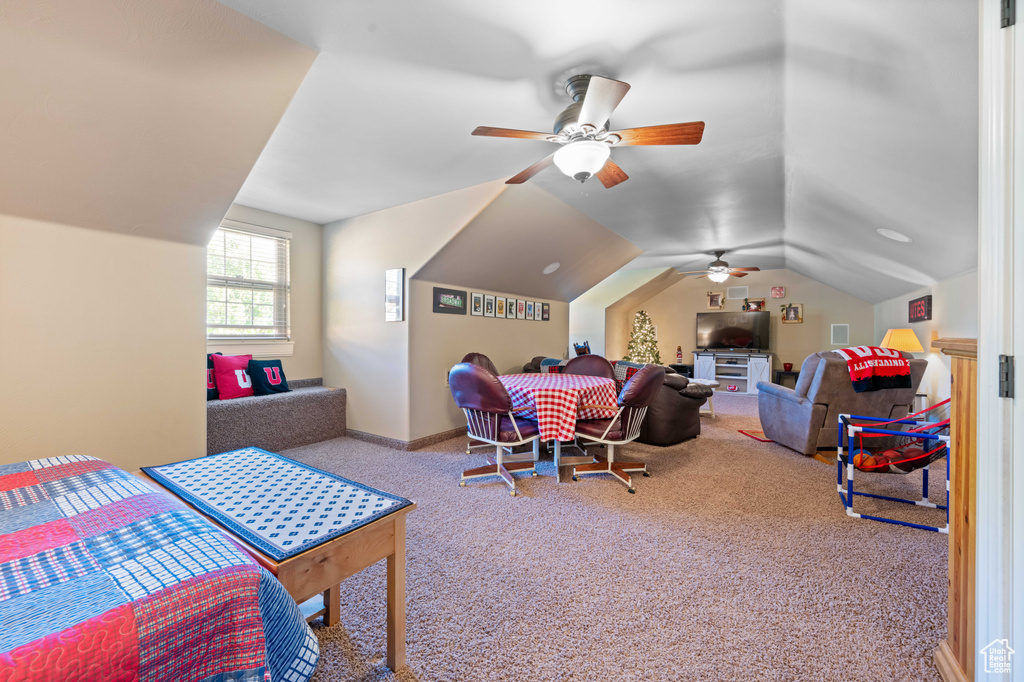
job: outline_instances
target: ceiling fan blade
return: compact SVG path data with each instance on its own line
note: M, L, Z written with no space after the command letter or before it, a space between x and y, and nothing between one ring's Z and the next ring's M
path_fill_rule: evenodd
M511 178L507 180L505 184L521 184L532 178L535 175L553 164L554 152L543 159L534 164Z
M740 271L753 272L760 271L760 267L736 267L734 268L730 268L734 271Z
M683 275L698 274L703 274L705 275L709 272L706 270L703 270L699 271L694 271L680 272L679 274Z
M747 276L748 273L740 272L729 272L730 276L737 277L743 277Z
M620 81L596 76L592 76L589 81L577 122L580 126L588 124L599 130L603 128L613 112L630 88L630 84Z
M615 134L621 138L619 145L680 145L697 144L701 142L705 125L703 121L661 125L613 131L609 134Z
M629 179L629 176L616 164L610 159L608 159L602 169L597 172L596 176L604 186L606 188L610 188Z
M548 133L502 128L483 126L479 126L470 134L478 136L485 136L500 137L522 139L535 139L547 141L552 135Z

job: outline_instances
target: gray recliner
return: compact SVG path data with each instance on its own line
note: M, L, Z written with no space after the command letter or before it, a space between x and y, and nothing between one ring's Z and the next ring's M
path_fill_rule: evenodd
M758 410L763 432L768 439L807 455L814 455L819 448L836 448L838 437L838 414L852 414L883 418L901 418L909 414L927 364L924 359L913 359L909 353L903 353L904 357L910 359L911 371L911 387L856 393L853 388L846 360L837 353L828 351L812 354L803 362L795 389L765 382L758 382Z

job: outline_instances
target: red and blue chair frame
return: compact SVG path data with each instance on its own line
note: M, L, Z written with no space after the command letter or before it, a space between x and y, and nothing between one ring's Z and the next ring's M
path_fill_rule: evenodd
M939 505L929 502L928 497L930 464L922 468L922 495L920 500L909 500L890 496L854 491L854 474L855 468L852 457L844 456L844 436L846 453L852 453L855 435L859 433L905 437L912 435L906 431L875 428L861 424L853 423L853 420L891 424L906 424L918 427L939 426L930 422L907 419L899 420L844 414L839 416L839 427L837 461L837 490L848 516L947 534L949 530L950 462L950 436L917 431L913 432L913 437L945 443L946 477L946 505ZM853 502L855 495L924 507L945 510L946 524L943 528L937 527L853 512ZM845 493L843 476L844 465L846 470Z

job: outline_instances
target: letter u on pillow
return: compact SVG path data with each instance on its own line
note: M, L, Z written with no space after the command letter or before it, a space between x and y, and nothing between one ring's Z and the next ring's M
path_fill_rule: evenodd
M212 355L211 359L214 365L214 376L220 400L224 400L254 395L252 381L248 372L249 361L253 359L251 355L232 356L224 356Z

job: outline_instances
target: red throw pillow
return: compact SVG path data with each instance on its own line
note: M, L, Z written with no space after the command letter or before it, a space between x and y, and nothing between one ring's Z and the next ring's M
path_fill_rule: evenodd
M229 356L212 355L211 359L214 366L214 377L220 400L224 400L254 395L252 382L247 370L249 362L253 355Z

